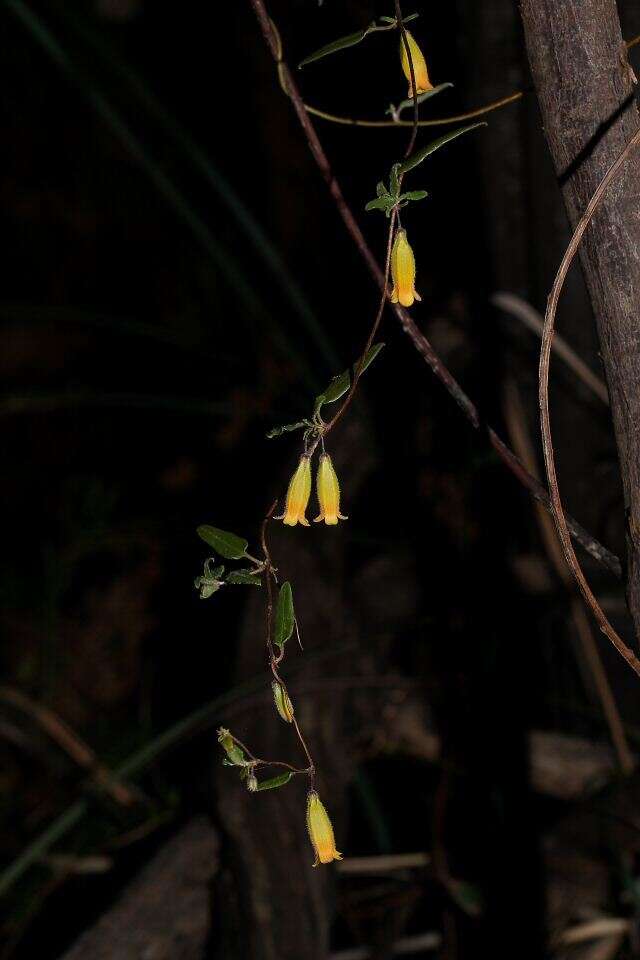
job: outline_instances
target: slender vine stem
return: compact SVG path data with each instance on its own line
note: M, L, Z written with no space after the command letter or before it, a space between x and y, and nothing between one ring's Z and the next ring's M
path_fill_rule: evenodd
M268 526L274 514L278 501L274 500L262 521L260 537L264 560L263 575L267 594L266 611L266 642L268 654L269 666L275 681L281 686L285 696L289 697L286 685L278 670L278 666L283 656L283 650L279 654L275 653L273 641L273 591L277 581L268 543ZM303 773L309 776L311 789L313 789L315 778L315 764L297 719L294 714L291 721L308 762L308 767L304 769L298 769L282 763L273 763L272 765L283 765L297 773Z
M241 740L227 730L227 734L235 744L243 750L249 758L249 762L245 766L255 767L262 766L280 767L290 771L295 774L306 774L310 771L306 768L298 768L286 762L282 761L265 760L261 758L256 757Z
M549 368L557 307L567 274L580 245L585 232L612 181L619 175L629 156L640 144L640 129L628 143L602 179L574 232L557 274L549 297L542 337L539 372L539 403L544 456L552 513L566 560L585 600L595 617L601 629L636 674L640 677L640 660L621 638L610 623L587 582L573 547L570 534L559 491L551 431L549 405Z
M388 288L395 223L397 218L397 207L391 213L387 242L383 288L378 310L363 351L354 374L351 386L345 400L336 414L325 426L323 432L323 438L331 431L346 411L351 403L362 374L367 355L372 346L377 332L379 328L388 298Z
M518 91L478 108L460 114L426 120L418 120L417 128L424 128L448 125L463 122L480 117L522 99L525 95L525 91ZM414 126L414 120L372 120L360 119L336 115L305 103L305 108L309 114L338 125L368 129L379 129L406 128Z

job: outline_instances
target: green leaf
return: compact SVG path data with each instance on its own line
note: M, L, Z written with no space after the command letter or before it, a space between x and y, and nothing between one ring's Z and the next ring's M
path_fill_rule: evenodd
M374 20L365 28L357 32L338 39L320 48L303 60L299 65L299 69L309 64L341 50L355 46L364 40L369 33L378 29Z
M487 125L485 122L482 122L462 127L442 136L425 147L417 151L406 160L399 165L399 173L403 175L413 169L427 157L451 141L474 129Z
M265 436L270 439L280 437L285 433L292 432L310 425L309 421L305 420L294 423L282 425L271 429Z
M347 370L332 380L328 388L323 394L316 398L316 406L318 410L325 403L335 402L347 393L351 385L351 372ZM361 373L363 373L370 365L384 346L384 343L377 343L368 351L363 364ZM357 362L352 369L354 376L358 366Z
M245 558L248 542L232 533L218 529L209 525L200 525L197 529L198 535L210 546L223 557L227 559L240 559Z
M284 582L281 586L276 606L274 632L274 642L281 649L287 641L292 635L295 623L295 618L291 585L289 582Z
M260 576L252 573L248 570L241 570L243 569L230 572L227 577L226 582L231 584L252 585L261 586L262 582Z
M207 599L220 589L220 584L216 582L208 582L202 577L197 577L194 581L194 588L199 591L201 599Z
M259 781L255 791L260 791L278 788L287 784L294 775L292 771L289 771L270 779Z
M194 583L195 589L200 590L200 599L207 599L220 589L223 584L221 578L224 572L224 566L221 565L212 569L212 563L215 562L211 557L204 561L204 575L195 578Z
M417 190L415 191L410 191L402 194L399 198L400 201L418 201L428 197L428 192L424 190Z
M423 190L405 192L396 198L388 194L383 197L379 197L367 203L365 211L379 210L383 211L389 218L392 211L398 204L421 200L428 196L428 192Z
M451 82L445 82L434 87L430 90L418 95L417 99L418 105L428 100L442 92L446 89L454 87ZM404 110L414 105L413 97L404 100L396 107L391 106L386 110L386 114L393 116L398 115Z
M380 198L389 196L389 192L384 182L381 181L377 184L376 189L377 197Z
M419 13L413 13L403 18L403 23L407 23L413 21L419 17ZM392 17L380 16L379 18L382 22L390 24L396 24L396 17Z
M218 731L218 740L226 754L227 762L235 766L241 766L245 764L246 760L244 752L240 746L236 743L234 739L230 734L229 730L221 727Z
M383 211L386 213L397 203L396 199L388 194L384 195L368 202L365 207L365 211L367 212L378 209Z

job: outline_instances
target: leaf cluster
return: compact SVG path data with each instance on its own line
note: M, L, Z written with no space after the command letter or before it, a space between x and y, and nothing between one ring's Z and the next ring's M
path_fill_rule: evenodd
M253 561L254 567L232 569L225 575L225 565L213 566L216 558L208 558L204 563L203 574L194 580L194 588L199 590L201 599L206 599L226 584L261 586L261 565L257 563L247 553L248 541L234 534L209 525L200 525L197 529L198 535L221 557L228 560L240 560L245 559Z

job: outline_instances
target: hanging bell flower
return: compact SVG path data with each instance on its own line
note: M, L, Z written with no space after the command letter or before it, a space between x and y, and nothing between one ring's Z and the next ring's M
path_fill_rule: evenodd
M285 688L278 681L272 681L272 687L276 708L278 713L283 720L288 723L292 722L294 714L293 706L289 696Z
M300 459L298 466L289 484L284 514L274 519L282 519L285 525L294 526L298 523L309 527L305 514L309 499L312 485L310 459L308 455L303 455Z
M336 850L333 828L327 812L318 795L314 790L308 794L307 807L307 827L316 858L313 866L330 863L334 860L341 860L343 855Z
M421 302L421 298L415 289L415 277L416 271L414 253L409 243L404 229L400 228L396 232L391 255L391 270L393 285L390 297L392 303L399 303L405 307L411 307L416 299Z
M327 525L336 525L338 521L348 519L340 513L340 485L329 454L324 453L320 457L317 475L317 495L321 512L314 522L324 521Z
M408 45L416 83L416 91L417 95L428 92L434 89L429 77L426 61L424 56L419 46L410 32L405 30L406 39ZM411 77L411 71L404 40L405 39L401 38L400 45L401 63L403 72L409 84L408 98L413 98L414 95Z

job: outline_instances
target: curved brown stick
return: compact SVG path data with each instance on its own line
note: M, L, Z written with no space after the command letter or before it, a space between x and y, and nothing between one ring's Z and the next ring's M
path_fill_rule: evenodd
M630 154L640 143L640 131L638 131L609 169L595 192L574 232L557 274L549 297L543 329L539 370L539 400L543 449L551 508L566 560L585 600L592 611L601 629L638 676L640 676L640 660L616 632L604 613L585 578L573 547L559 492L551 433L549 407L549 367L558 301L569 269L577 252L584 234L609 186L621 170Z

